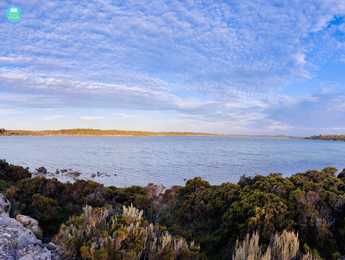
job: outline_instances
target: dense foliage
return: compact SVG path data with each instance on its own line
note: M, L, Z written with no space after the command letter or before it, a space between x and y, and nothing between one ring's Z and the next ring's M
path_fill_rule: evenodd
M31 173L26 169L20 166L18 166L12 165L3 160L0 160L0 190L1 190L2 185L5 186L9 184L13 184L20 180L24 179L29 178L31 177Z
M261 238L261 243L268 245L273 234L288 230L294 230L299 233L304 249L314 254L319 254L328 259L336 259L345 254L345 246L343 242L345 238L345 176L344 172L335 177L336 169L332 168L327 168L321 171L310 171L285 178L278 174L272 174L268 176L243 177L237 185L231 184L225 184L214 186L199 178L188 181L185 186L175 189L175 194L166 203L170 206L157 208L160 223L167 226L172 233L181 235L189 239L193 239L198 242L211 259L219 259L227 255L231 255L237 239L245 237L247 233L258 232Z
M26 179L19 181L16 185L9 188L6 193L7 197L11 201L13 210L12 214L20 213L29 215L38 220L44 232L45 239L48 239L57 232L61 224L67 221L70 216L81 214L82 209L86 204L94 207L100 207L110 205L115 209L131 203L138 205L142 208L148 206L144 189L139 187L133 187L122 189L111 187L106 187L95 182L80 180L73 183L64 184L55 179L49 179L42 177L36 177L34 178Z
M147 220L165 227L174 236L184 237L188 241L194 241L200 246L200 250L210 259L231 259L236 250L236 241L244 241L249 234L258 234L260 247L267 248L276 234L292 231L299 235L300 252L315 258L319 256L325 259L339 259L345 255L345 189L345 172L336 175L336 168L327 168L321 171L309 171L288 177L284 177L279 174L271 174L267 176L242 177L237 184L226 183L221 185L212 185L200 178L195 178L186 182L185 186L171 188L162 192L154 184L144 188L137 187L123 188L107 187L91 181L77 181L73 183L62 183L55 179L48 179L41 177L30 178L30 174L23 168L9 165L2 162L0 169L0 187L7 188L6 194L12 203L12 214L20 213L32 216L38 220L44 232L46 241L57 233L62 223L66 223L70 217L81 215L85 206L112 208L118 215L123 206L132 204L144 211L144 215Z
M173 237L158 225L150 224L143 219L143 212L135 208L132 205L128 207L124 206L121 214L117 214L110 208L93 208L86 206L82 215L72 217L66 224L62 226L55 238L56 243L62 248L66 259L84 259L97 260L120 259L126 260L137 259L164 259L168 260L179 259L196 259L201 259L199 253L199 248L192 243L188 243L182 238L177 238Z

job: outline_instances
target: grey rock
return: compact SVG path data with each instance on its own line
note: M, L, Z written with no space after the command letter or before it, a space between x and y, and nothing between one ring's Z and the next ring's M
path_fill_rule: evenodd
M36 238L32 231L26 228L16 220L8 217L4 214L0 216L0 260L18 260L43 260L60 259L57 257L54 258L53 254L50 250L43 246L42 242Z
M53 242L49 242L46 246L49 250L58 250L57 244L56 246Z
M61 259L60 255L57 249L53 250L53 247L47 248L35 235L31 230L27 228L17 220L9 217L8 212L9 204L7 200L0 193L0 260L57 260ZM28 217L22 215L21 220L29 225L38 225L37 221Z
M36 169L36 172L39 174L43 174L43 175L48 173L48 170L44 167L38 167L40 168Z

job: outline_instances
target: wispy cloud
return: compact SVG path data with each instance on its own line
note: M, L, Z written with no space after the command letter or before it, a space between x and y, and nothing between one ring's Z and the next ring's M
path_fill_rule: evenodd
M293 131L306 125L296 111L306 116L320 112L319 107L332 104L332 110L340 112L342 108L338 92L332 96L315 95L315 87L311 84L303 91L296 91L296 85L315 80L332 70L324 67L330 63L342 64L345 59L344 0L271 1L216 1L212 2L196 1L113 1L109 0L87 1L20 1L15 2L22 8L23 18L19 24L10 24L0 17L0 108L22 110L27 109L108 109L110 114L115 110L125 110L125 114L131 111L142 111L142 121L147 111L159 111L167 115L186 120L199 127L212 127L227 131ZM340 118L326 113L335 113L325 108L323 114L328 124L337 126ZM13 4L9 1L1 1L0 11ZM337 84L344 84L344 78L336 79ZM106 121L109 115L105 114L98 121Z

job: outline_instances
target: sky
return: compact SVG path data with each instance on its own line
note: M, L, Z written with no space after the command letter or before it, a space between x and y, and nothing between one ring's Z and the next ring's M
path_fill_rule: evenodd
M60 0L42 1L28 0L14 1L0 0L0 128L13 129L48 129L77 128L125 129L157 131L198 131L231 134L261 134L308 135L324 133L345 133L345 0L141 0ZM5 14L10 7L20 8L22 15L20 22L8 21Z

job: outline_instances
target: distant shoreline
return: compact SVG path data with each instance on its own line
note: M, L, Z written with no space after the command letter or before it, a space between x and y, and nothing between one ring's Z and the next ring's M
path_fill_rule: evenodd
M304 139L312 140L316 140L333 141L345 141L345 135L318 135L314 136L307 137Z
M12 130L0 129L0 136L32 136L30 137L59 136L65 137L72 136L79 136L90 137L95 136L100 137L104 136L105 137L121 137L121 136L125 137L146 136L218 136L220 135L210 133L194 132L161 132L139 131L115 130L88 129L72 129L50 130Z
M46 130L19 130L1 129L0 127L0 137L22 137L26 136L31 137L94 137L165 137L169 136L174 137L184 136L197 137L209 136L220 137L235 137L244 138L248 137L255 138L262 138L285 139L313 139L309 137L303 137L283 135L274 135L252 134L254 135L246 134L225 134L217 133L195 132L179 132L169 131L165 132L145 131L119 130L109 130L80 128L70 129Z

